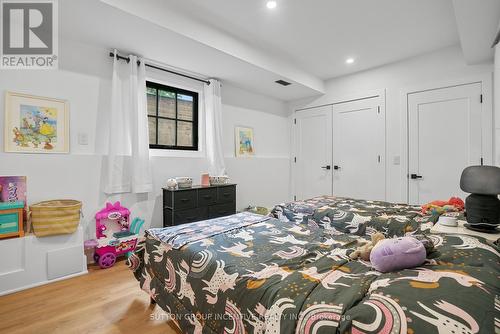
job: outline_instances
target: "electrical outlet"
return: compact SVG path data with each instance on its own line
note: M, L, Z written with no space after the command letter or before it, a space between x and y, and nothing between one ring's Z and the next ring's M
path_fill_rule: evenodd
M86 133L78 133L78 144L81 145L88 145L88 134Z

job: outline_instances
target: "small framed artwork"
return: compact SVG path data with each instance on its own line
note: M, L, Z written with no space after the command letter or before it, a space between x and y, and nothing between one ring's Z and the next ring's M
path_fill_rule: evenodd
M235 153L236 157L243 157L254 156L255 154L254 142L253 129L246 127L235 127L235 143L236 151Z
M69 153L69 105L67 101L58 99L33 96L25 94L10 92L6 92L5 103L5 119L4 134L5 152L26 153Z

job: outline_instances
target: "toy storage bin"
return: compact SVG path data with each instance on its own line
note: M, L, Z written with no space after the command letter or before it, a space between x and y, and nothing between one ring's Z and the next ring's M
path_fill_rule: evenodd
M20 201L21 202L0 202L0 238L7 238L16 236L21 237L24 235L23 226L24 202Z
M63 234L70 234L75 232L79 224L82 204L80 201L72 200L52 200L38 203L30 206L31 216L31 222L35 235L38 237Z

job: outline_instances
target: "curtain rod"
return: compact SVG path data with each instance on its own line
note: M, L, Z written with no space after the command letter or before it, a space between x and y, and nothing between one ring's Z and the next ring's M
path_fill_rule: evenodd
M198 78L181 73L177 72L161 67L156 66L151 64L145 63L145 66L148 67L166 72L176 75L180 76L194 80L205 83L205 84L210 85L210 81ZM130 62L130 58L122 56L117 53L116 56L114 52L109 52L109 56L114 58L115 57L115 55L118 60L125 60L127 63ZM138 59L137 63L139 66L140 62Z

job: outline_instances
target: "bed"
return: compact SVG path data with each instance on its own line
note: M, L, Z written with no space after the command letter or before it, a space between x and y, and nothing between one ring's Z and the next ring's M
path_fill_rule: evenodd
M375 231L383 231L387 236L423 233L435 217L420 215L418 208L404 205L329 197L322 197L311 200L278 205L270 218L246 212L222 218L162 229L150 229L129 262L140 285L171 317L185 333L479 333L500 333L499 249L481 238L459 235L430 235L435 245L435 250L421 267L383 274L372 269L369 262L350 260L348 255L355 249L360 238L366 238Z
M332 196L320 196L315 198L276 205L271 212L272 216L281 220L304 224L314 227L321 227L333 233L347 233L361 236L368 235L378 232L384 233L387 237L410 235L430 230L439 217L431 214L425 215L421 213L421 207L380 201L372 201ZM460 212L455 214L460 217Z

